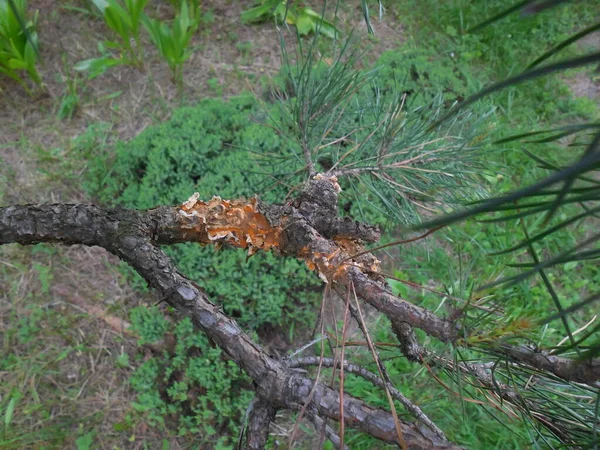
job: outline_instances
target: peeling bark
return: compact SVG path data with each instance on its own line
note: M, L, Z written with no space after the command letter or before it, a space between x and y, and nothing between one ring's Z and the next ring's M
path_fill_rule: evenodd
M105 209L90 205L25 205L0 208L0 244L17 243L25 245L44 242L101 246L127 262L178 311L189 316L196 327L204 332L254 380L258 396L264 404L262 420L258 415L251 418L262 425L263 434L253 433L253 442L261 442L269 412L278 409L300 410L315 387L308 409L321 417L340 420L340 395L336 390L301 375L286 364L269 356L230 318L211 302L199 286L181 274L159 246L181 242L197 242L201 244L229 245L245 249L251 254L260 250L303 259L309 268L316 270L324 281L344 292L352 285L359 296L389 318L407 356L417 362L422 356L410 327L416 327L440 341L455 344L463 332L457 324L393 295L379 271L379 261L371 254L365 253L361 241L377 241L380 232L373 226L338 217L337 196L339 189L336 179L316 175L295 202L285 205L266 205L257 199L223 200L218 197L203 203L195 195L182 205L160 207L145 211L128 210L123 208ZM600 362L579 363L565 358L545 355L525 348L507 347L506 351L514 358L533 367L549 371L566 380L592 383L600 378ZM394 418L389 412L372 407L349 395L344 395L344 424L387 442L398 444ZM426 434L413 423L400 421L404 439L410 449L459 448L432 433Z
M305 403L315 381L296 373L284 363L269 356L241 330L235 321L223 314L220 307L211 303L201 288L181 274L157 245L190 240L189 230L181 227L179 207L162 207L147 211L134 211L118 208L106 210L90 205L26 205L0 208L0 244L19 243L24 245L42 242L59 242L65 244L97 245L105 248L130 264L148 283L165 297L165 301L182 313L189 316L196 328L202 331L238 364L255 382L257 395L267 401L275 409L281 408L299 410ZM390 443L397 443L394 420L390 413L367 405L347 394L344 398L345 409L344 420L347 425ZM340 393L318 382L311 403L319 416L339 420ZM436 438L423 435L414 424L402 421L401 425L405 440L411 449L460 448Z

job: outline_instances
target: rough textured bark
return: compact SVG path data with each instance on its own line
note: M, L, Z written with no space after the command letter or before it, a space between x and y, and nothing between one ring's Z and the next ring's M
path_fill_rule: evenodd
M440 438L446 439L443 431L428 418L422 410L391 385L387 385L380 377L360 366L344 361L343 366L344 371L357 375L367 380L377 387L388 389L394 399L398 400L411 414ZM322 358L315 356L310 357L294 358L287 361L290 367L316 366L341 368L342 362L332 358Z
M275 419L276 409L266 400L259 398L255 398L250 407L248 422L245 433L244 448L248 450L259 450L264 448L267 442L269 434L269 429L271 422Z
M500 345L499 349L506 353L509 357L540 370L549 372L565 380L591 384L600 380L600 359L594 359L579 362L566 358L556 356L544 351L540 351L533 348L512 346L508 345Z
M182 205L159 207L145 212L119 208L105 209L90 205L25 205L0 208L0 244L52 242L101 246L127 262L178 311L189 316L196 327L204 332L254 380L258 397L272 408L301 409L314 388L308 411L320 416L340 421L340 396L338 392L291 369L287 364L268 355L230 318L211 302L199 286L181 274L158 245L190 241L205 244L225 244L245 249L251 254L259 250L276 252L301 259L326 282L345 292L352 286L358 295L389 318L407 356L417 362L421 357L411 327L419 328L432 337L448 343L466 342L463 330L455 323L393 295L379 271L379 262L373 255L364 252L361 241L376 241L380 233L374 227L338 217L337 210L338 185L335 178L316 175L295 202L285 205L265 205L257 199L227 201L217 197L205 202L194 196ZM549 371L566 380L592 383L600 378L600 365L597 361L581 364L565 358L549 356L524 348L507 347L510 356L533 367ZM387 442L397 442L394 417L384 410L371 407L349 395L344 395L344 423ZM408 448L459 448L431 433L426 435L415 424L401 421L401 430Z
M152 287L158 290L169 304L182 313L189 316L196 327L204 332L254 380L258 395L269 402L272 408L301 409L313 387L314 381L297 373L282 362L270 357L242 331L235 321L223 314L220 308L210 302L200 287L180 274L167 256L154 244L186 241L189 231L181 227L180 207L163 207L143 212L116 208L107 210L89 205L25 205L0 208L0 244L12 243L31 244L42 242L59 242L65 244L97 245L107 249L134 267ZM368 406L360 400L345 394L344 399L344 420L347 425L390 443L397 443L394 418L386 411ZM339 413L340 397L338 392L318 382L315 387L311 405L320 416L340 421ZM401 421L402 432L409 448L419 449L438 448L460 448L436 437L423 435L415 424Z

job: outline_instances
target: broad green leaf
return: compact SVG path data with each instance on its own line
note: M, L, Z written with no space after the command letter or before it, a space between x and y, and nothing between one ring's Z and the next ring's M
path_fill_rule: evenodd
M298 16L295 24L297 28L300 35L306 35L313 31L314 31L315 25L311 17L303 12L299 12Z
M338 32L337 28L336 28L329 22L324 20L321 23L317 28L318 32L329 38L334 39L336 36Z
M255 7L243 12L240 16L242 23L247 23L258 22L265 19L271 15L272 10L265 5L260 5L262 6Z
M8 427L12 421L13 416L16 402L16 398L12 397L8 404L7 409L5 413L4 422L5 428L9 428Z
M12 58L14 59L9 60L9 67L13 69L25 69L27 68L27 64L26 63L24 60L20 59Z
M106 57L95 58L82 61L79 62L74 65L74 69L77 71L85 71L89 72L88 78L92 79L104 73L108 68L127 63L124 60L106 56Z
M105 0L92 0L92 1L97 8L104 14L105 11L108 6L109 6L107 1Z
M281 0L268 0L261 5L243 12L240 17L243 23L247 23L256 22L264 20L273 15L275 8L282 3L286 3Z
M123 16L125 12L111 6L105 10L105 20L107 24L113 31L117 32L124 41L129 39L131 29L128 18Z
M20 49L16 46L14 40L11 40L10 43L13 56L14 57L15 57L18 59L23 59L23 54ZM24 47L23 50L24 52Z

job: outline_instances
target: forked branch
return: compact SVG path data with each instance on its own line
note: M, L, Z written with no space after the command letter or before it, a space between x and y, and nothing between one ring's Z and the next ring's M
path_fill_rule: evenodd
M26 205L0 208L0 244L17 243L26 245L42 242L57 242L70 245L79 244L100 246L115 254L135 268L153 288L157 289L169 304L185 315L189 316L196 327L205 333L254 380L258 396L273 408L299 410L305 402L315 382L309 378L302 376L282 362L271 357L244 332L235 321L223 314L220 307L211 303L201 288L181 274L158 245L196 239L200 235L208 238L214 236L212 227L196 216L182 214L182 207L162 207L147 211L135 211L124 209L103 209L89 205ZM386 442L397 443L394 418L387 411L369 406L360 400L349 395L344 395L344 420L347 426L360 430ZM338 392L321 383L316 383L310 407L320 416L339 421L340 396ZM414 423L401 422L402 431L408 446L418 449L459 447L433 436L425 436ZM226 237L234 240L235 233Z
M118 208L104 209L90 205L25 205L0 208L0 244L17 243L25 245L44 242L101 246L127 262L178 311L189 316L196 327L204 332L254 380L258 397L274 409L300 410L306 403L309 393L313 392L307 409L324 418L340 420L340 392L293 371L287 364L268 355L230 318L211 302L199 286L181 274L159 246L181 242L197 242L203 244L225 244L245 249L251 254L260 250L269 250L301 259L326 282L345 290L353 285L358 296L387 316L396 330L407 329L406 324L422 330L432 337L451 344L468 345L464 330L456 323L393 295L379 271L379 261L362 247L361 241L376 241L380 235L377 228L337 216L337 197L339 190L335 177L315 175L295 201L286 205L265 205L257 199L227 201L216 197L206 203L195 196L182 205L141 211ZM343 419L345 424L384 441L398 443L394 417L388 412L372 407L349 395L343 395ZM524 364L554 373L563 379L592 384L600 378L600 364L596 361L581 363L558 357L544 357L543 367L538 367L541 356L533 350L512 348L504 349ZM414 423L400 422L403 438L409 448L458 448L433 433L425 435Z

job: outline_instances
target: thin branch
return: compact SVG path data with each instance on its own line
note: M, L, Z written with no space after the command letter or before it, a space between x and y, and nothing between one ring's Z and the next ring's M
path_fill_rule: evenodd
M574 381L591 385L594 385L596 381L600 379L600 359L595 359L584 361L579 361L552 355L548 352L522 346L513 346L505 344L498 344L497 349L519 363L526 364L538 370L549 372L567 381Z
M190 231L181 225L180 207L165 207L147 211L135 211L119 208L107 210L87 205L26 205L0 208L0 244L13 243L29 244L43 242L56 242L102 246L130 264L150 285L166 297L165 301L183 315L190 317L195 327L202 331L254 380L257 395L276 408L296 409L306 403L309 392L314 389L312 404L320 416L340 421L339 393L325 385L293 372L283 362L273 359L248 337L234 320L225 315L219 305L212 304L200 287L179 272L168 257L155 243L190 241ZM343 399L346 425L389 443L398 443L395 431L395 421L389 412L371 407L351 396L345 395ZM459 448L430 436L425 436L412 424L401 422L402 430L406 441L415 448Z
M350 290L348 287L346 295L344 311L343 319L342 342L341 350L340 361L345 361L345 347L346 335L348 326L348 314L350 306ZM339 389L341 401L340 406L341 415L343 416L343 407L344 385L344 370L340 370L340 383ZM340 438L341 446L345 445L344 444L344 423L340 421ZM335 358L337 361L337 352Z
M343 444L336 432L329 426L326 423L323 419L313 412L308 412L307 416L311 421L314 425L317 431L324 430L327 437L337 449L350 450L347 446Z
M312 157L310 149L308 145L308 143L303 140L302 145L303 149L303 153L309 177L314 175L316 172L314 162L312 161Z
M352 291L354 295L355 305L350 305L350 310L366 340L370 351L377 366L380 376L385 382L383 386L390 406L391 411L395 421L396 430L402 450L407 450L407 446L403 436L396 410L391 394L388 388L388 385L393 385L386 368L377 351L373 343L365 323L353 283L351 283Z
M441 429L416 405L390 384L384 382L382 378L362 367L344 360L343 365L343 370L348 373L361 377L376 386L383 389L387 388L394 399L398 401L416 418L442 439L446 439L445 435ZM335 367L341 369L341 361L334 361L334 358L321 358L317 356L306 357L295 358L288 361L289 367L302 367L322 365L329 368Z
M248 423L245 432L245 439L243 448L246 450L261 450L265 448L268 439L270 424L274 421L276 413L276 409L266 400L259 398L254 398L249 408Z
M298 427L304 415L311 405L317 384L320 379L322 366L319 366L315 378L316 381L308 395L306 400L300 410L289 439L289 449L291 450L293 446ZM321 328L320 333L322 337L324 334L324 317L326 300L331 286L327 285L323 293L319 317L318 320ZM325 350L324 341L320 340L320 356L323 357ZM340 408L340 417L343 417L343 411L341 406ZM340 406L343 402L343 397L340 401Z

